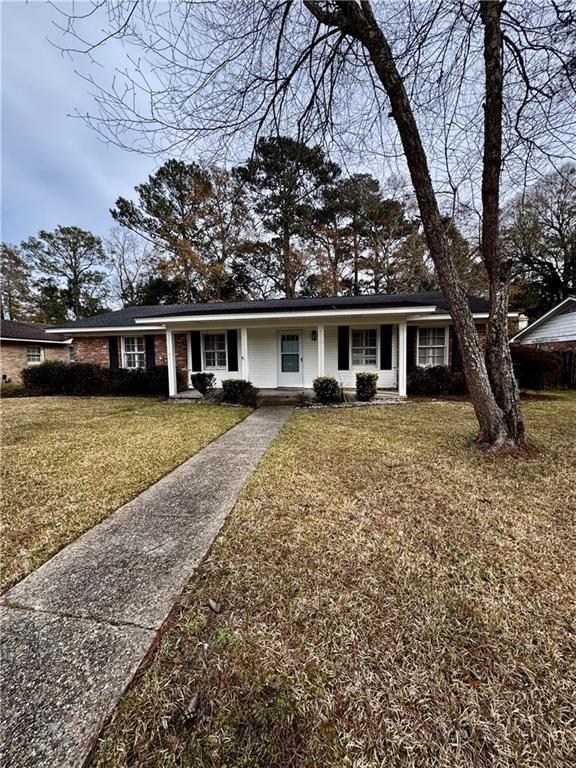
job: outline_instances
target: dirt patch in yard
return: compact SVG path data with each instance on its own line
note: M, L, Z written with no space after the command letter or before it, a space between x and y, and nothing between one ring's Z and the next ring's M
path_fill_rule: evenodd
M539 450L530 460L484 457L471 445L476 428L470 405L458 403L409 403L401 408L346 409L296 413L267 455L184 597L154 657L126 696L102 738L94 766L307 767L479 768L566 768L575 756L574 575L576 487L576 399L526 403L528 432Z

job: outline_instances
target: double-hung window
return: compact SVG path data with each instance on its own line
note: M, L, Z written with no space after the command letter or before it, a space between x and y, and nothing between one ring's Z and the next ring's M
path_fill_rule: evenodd
M40 345L28 345L26 348L26 356L28 364L36 364L42 362L42 349Z
M130 336L123 339L124 351L124 367L128 369L136 369L145 367L145 346L144 337L140 336Z
M417 365L421 367L447 365L447 329L443 327L432 327L430 328L418 328L418 335Z
M204 351L204 364L206 369L227 369L226 333L208 333L203 335Z
M377 333L376 329L352 329L352 365L363 367L375 367L377 364Z

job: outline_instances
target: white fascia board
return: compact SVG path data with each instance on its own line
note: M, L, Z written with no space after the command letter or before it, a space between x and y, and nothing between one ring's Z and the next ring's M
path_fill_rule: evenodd
M408 322L430 321L434 320L447 321L453 320L449 314L431 314L433 315L418 316L409 318ZM480 313L473 313L473 319L489 319L489 313L485 312ZM515 319L519 316L517 312L508 312L507 317L511 319Z
M22 342L30 344L55 344L68 345L72 343L72 338L60 341L43 339L28 339L18 338L0 337L0 340L4 342Z
M541 317L518 332L515 336L510 339L510 343L514 343L518 339L541 325L553 316L567 304L572 301L576 301L576 296L569 296L551 309Z
M165 329L163 325L151 325L149 326L131 326L121 327L117 326L113 327L90 327L59 329L50 330L50 333L69 333L72 331L73 336L77 336L85 333L89 334L116 333L121 333L130 332L135 333L145 331L164 331Z
M436 306L420 306L418 307L407 307L336 310L312 311L297 312L293 311L285 312L221 314L169 316L161 318L163 324L169 324L192 323L199 324L208 322L226 324L231 321L272 320L305 320L309 318L327 318L381 315L394 315L403 316L409 314L425 312L435 312ZM135 318L135 322L139 327L147 320Z

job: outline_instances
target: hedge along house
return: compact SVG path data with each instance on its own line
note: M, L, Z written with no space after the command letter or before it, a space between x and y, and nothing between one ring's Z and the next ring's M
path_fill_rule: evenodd
M516 345L524 347L534 347L562 354L564 366L564 373L563 378L568 388L576 388L576 296L569 296L538 319L517 333L510 341L511 345Z
M300 391L311 388L317 376L334 376L345 388L354 389L356 371L377 371L379 389L406 396L407 374L414 366L445 365L461 370L461 359L444 298L441 292L287 299L222 303L133 307L67 324L58 331L73 336L76 361L96 363L104 366L130 368L168 365L169 396L192 390L191 378L194 372L213 372L218 385L226 378L244 378L263 390L287 390ZM481 333L485 327L489 304L483 299L470 296L469 303Z

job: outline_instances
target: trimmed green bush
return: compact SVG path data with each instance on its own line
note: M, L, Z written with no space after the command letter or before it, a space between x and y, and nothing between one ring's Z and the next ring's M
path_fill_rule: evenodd
M66 363L55 361L47 361L36 366L26 368L22 372L23 381L26 388L45 395L67 395L71 396L94 395L118 395L122 396L145 395L168 395L168 383L167 366L156 366L146 369L111 369L88 363Z
M378 374L373 372L358 372L356 375L356 397L359 402L368 402L373 400L376 396L377 392Z
M429 366L427 367L417 367L408 375L407 390L409 395L431 396L454 395L465 394L467 390L464 376L462 372L453 372L446 366Z
M260 396L259 390L250 382L242 379L226 379L222 381L222 402L233 404L239 404L254 408L258 407Z
M321 377L317 377L313 382L313 387L317 401L323 404L334 404L342 402L343 396L340 384L334 377L328 376Z
M215 388L216 382L215 376L211 373L197 372L192 375L191 380L193 387L204 396L208 395Z
M563 367L563 359L561 353L529 346L513 345L511 351L514 370L520 388L533 390L550 389L558 388L560 385Z

